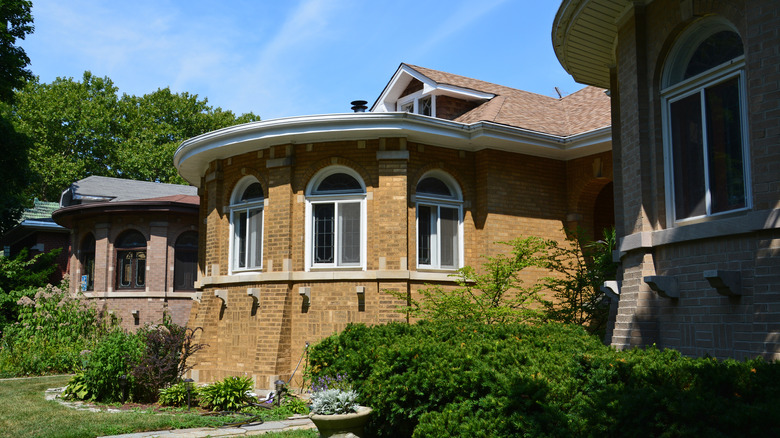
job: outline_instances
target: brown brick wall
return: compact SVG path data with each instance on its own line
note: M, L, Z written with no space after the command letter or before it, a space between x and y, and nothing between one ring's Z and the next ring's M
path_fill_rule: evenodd
M780 21L776 1L718 0L682 2L670 0L657 0L644 7L640 6L622 22L618 32L616 86L611 95L618 100L619 149L616 153L615 190L622 235L663 230L673 227L666 220L661 84L664 63L677 38L694 22L706 16L720 16L732 23L744 42L749 146L753 210L777 209L780 204L778 173L780 154L775 146L780 135L780 114L776 110L780 97L777 85L780 79L779 47L776 30ZM773 359L780 358L780 281L778 274L778 231L770 227L761 231L737 234L724 227L716 233L646 248L637 248L623 255L621 296L612 344L620 348L655 343L662 347L676 348L688 355L743 358L760 355ZM741 297L720 296L703 277L704 270L738 271L741 279ZM668 276L677 282L680 295L677 299L661 298L642 279L648 275ZM679 226L681 234L706 224ZM717 224L718 217L709 221Z
M194 214L141 212L141 213L102 214L81 219L71 231L72 251L70 258L71 292L80 291L80 279L83 269L80 258L80 244L90 232L95 238L95 270L94 291L87 292L87 296L97 300L120 317L124 328L133 330L148 323L159 323L162 319L163 310L167 309L175 323L183 325L188 322L191 303L191 293L174 291L174 247L177 237L187 231L197 231L197 218ZM117 238L126 230L137 230L147 238L147 256L146 289L118 289L116 283L116 252L113 245ZM139 310L138 322L130 313L134 310Z

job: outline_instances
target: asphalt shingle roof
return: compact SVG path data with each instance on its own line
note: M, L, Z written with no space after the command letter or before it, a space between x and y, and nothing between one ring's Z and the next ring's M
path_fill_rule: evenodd
M197 188L192 186L160 183L96 176L91 176L75 182L69 187L72 195L87 197L110 198L108 202L117 202L158 198L174 196L197 196Z
M471 78L408 64L403 64L438 83L450 85L496 95L497 96L460 116L454 120L465 123L473 123L481 121L489 121L558 136L569 136L609 126L611 125L610 106L610 99L602 89L589 86L561 98L555 98L499 85Z

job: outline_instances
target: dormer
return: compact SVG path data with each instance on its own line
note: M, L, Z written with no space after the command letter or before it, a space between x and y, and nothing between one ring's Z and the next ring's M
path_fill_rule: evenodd
M407 112L449 120L453 120L471 110L494 98L495 94L449 83L443 80L445 73L412 66L402 63L384 90L372 107L370 112ZM433 78L423 72L434 73L443 78ZM454 74L451 79L459 79Z

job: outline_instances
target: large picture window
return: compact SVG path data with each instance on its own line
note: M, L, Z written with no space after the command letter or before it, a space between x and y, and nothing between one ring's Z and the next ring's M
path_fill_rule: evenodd
M671 220L677 222L716 215L748 208L750 203L750 194L747 150L744 61L742 39L725 23L716 20L697 27L686 33L673 51L664 76L665 88L662 92L665 103L665 135L667 187Z
M462 267L462 198L457 184L448 176L442 173L430 173L421 178L416 187L417 217L417 268L440 269L456 269Z
M117 257L117 289L140 289L145 288L146 266L146 248L147 242L145 237L139 232L135 230L129 230L119 236L114 246L115 246Z
M365 239L366 231L365 200L366 190L359 176L350 169L338 165L321 172L314 177L307 190L307 252L308 266L316 268L341 267L363 267L365 258Z
M247 177L238 184L231 200L230 210L231 234L231 272L262 269L263 211L264 199L262 186L254 177Z

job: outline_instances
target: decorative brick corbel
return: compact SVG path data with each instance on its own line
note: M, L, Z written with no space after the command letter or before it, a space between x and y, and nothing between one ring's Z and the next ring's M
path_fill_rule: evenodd
M741 275L739 271L709 270L704 271L703 275L713 288L715 288L720 295L729 296L742 296L741 283Z
M648 284L652 290L656 292L661 296L667 298L679 298L679 292L676 278L667 276L644 276L644 282Z
M609 299L614 300L620 300L620 282L612 280L614 281L608 281L604 282L600 289Z

